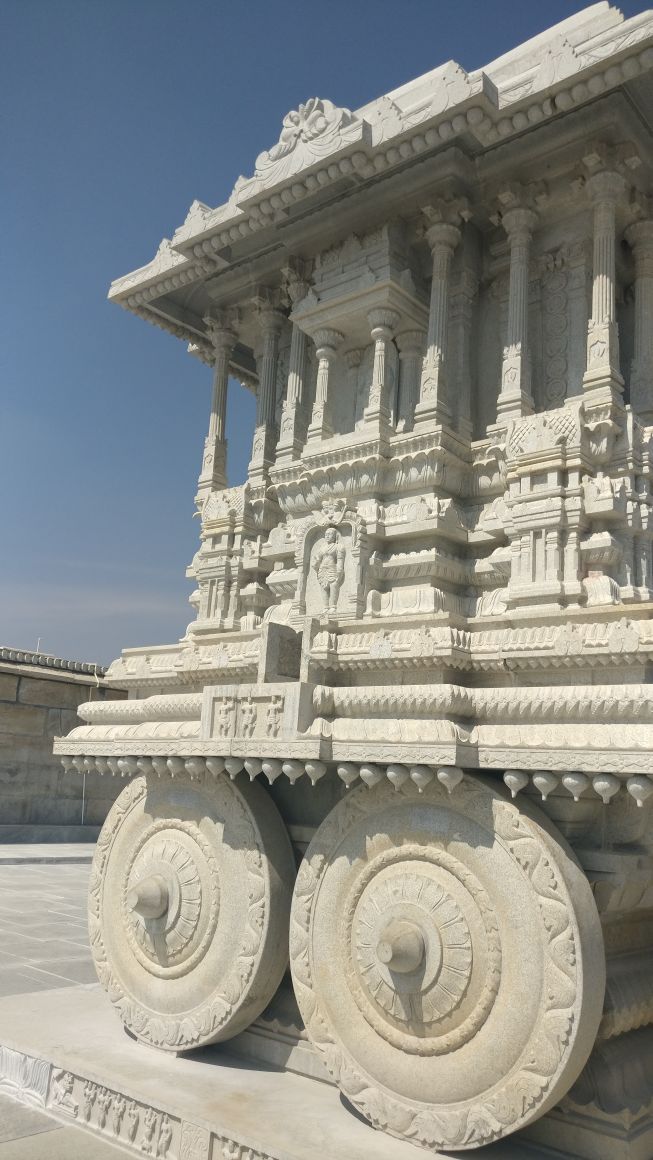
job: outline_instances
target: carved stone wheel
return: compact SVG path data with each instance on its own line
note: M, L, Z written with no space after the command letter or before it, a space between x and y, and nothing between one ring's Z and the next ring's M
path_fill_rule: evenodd
M527 813L507 799L503 786L468 776L451 795L435 780L421 794L410 780L397 791L385 783L350 791L316 832L297 876L291 918L291 965L298 1003L309 1035L345 1096L377 1127L429 1149L471 1149L509 1134L540 1116L563 1096L577 1077L593 1046L602 1012L605 984L604 953L599 916L586 878L566 844L536 808Z
M164 1049L182 1051L237 1035L263 1010L277 989L287 964L287 934L291 891L295 870L289 839L275 805L259 786L244 782L237 785L223 776L212 782L156 781L138 777L124 789L108 814L97 844L90 881L89 918L91 945L98 976L129 1030L140 1040Z

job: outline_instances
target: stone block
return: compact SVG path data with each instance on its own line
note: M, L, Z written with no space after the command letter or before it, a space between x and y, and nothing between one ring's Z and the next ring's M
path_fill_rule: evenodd
M35 735L44 735L47 715L45 708L38 707L26 704L14 703L0 703L0 734Z
M65 735L71 730L80 724L80 719L75 709L61 709L61 735Z
M17 692L18 682L18 678L10 674L0 673L0 701L15 701Z
M18 692L18 701L23 704L62 708L75 708L81 703L90 698L89 687L84 685L56 679L42 679L30 677L21 677Z

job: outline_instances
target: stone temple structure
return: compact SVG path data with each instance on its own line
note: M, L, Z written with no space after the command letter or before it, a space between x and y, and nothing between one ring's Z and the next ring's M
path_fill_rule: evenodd
M450 62L353 112L315 97L285 116L279 137L217 210L197 202L151 263L112 284L110 299L178 337L213 371L213 393L197 491L202 543L190 567L195 617L180 643L125 651L108 672L130 699L81 706L82 724L55 745L65 764L131 776L100 834L88 911L97 972L122 1020L138 1040L173 1053L212 1043L335 1085L352 1109L381 1132L431 1152L472 1150L511 1135L586 1160L649 1160L653 1153L653 493L653 11L628 19L600 2L474 73ZM257 415L247 482L227 487L225 413L229 376L257 395ZM204 1157L176 1123L166 1118L161 1155ZM82 1106L83 1091L68 1073L58 1081L66 1099Z

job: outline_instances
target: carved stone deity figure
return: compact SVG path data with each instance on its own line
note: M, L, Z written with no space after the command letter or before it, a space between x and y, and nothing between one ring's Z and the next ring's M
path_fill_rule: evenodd
M326 531L324 538L318 546L313 565L323 596L324 606L328 614L335 615L339 592L344 579L344 568L345 550L338 532L335 527L329 526Z
M74 1078L72 1074L68 1072L64 1072L57 1076L53 1080L53 1101L54 1105L64 1110L73 1116L76 1116L78 1111L78 1104L75 1100L73 1095L74 1085Z

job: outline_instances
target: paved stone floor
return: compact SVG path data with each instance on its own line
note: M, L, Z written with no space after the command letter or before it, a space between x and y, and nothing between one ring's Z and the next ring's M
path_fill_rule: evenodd
M86 896L90 867L84 864L52 863L0 863L0 997L14 996L27 1007L30 994L38 991L92 985L96 980L89 949L86 920ZM25 1106L4 1095L0 1095L0 1160L111 1160L125 1155L123 1150L91 1137L79 1129L64 1126L42 1112Z
M25 1106L5 1096L0 1095L0 1160L117 1160L125 1155L124 1151L105 1142L91 1137L80 1129L65 1127L41 1112Z
M64 864L2 864L0 868L0 997L30 993L35 991L97 982L89 951L86 917L86 895L90 868L86 865Z

